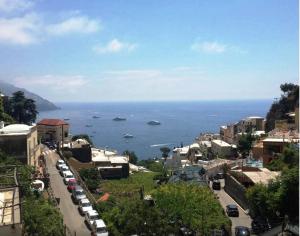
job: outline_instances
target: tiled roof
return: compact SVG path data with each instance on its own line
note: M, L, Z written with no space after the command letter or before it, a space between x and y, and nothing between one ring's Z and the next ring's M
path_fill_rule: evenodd
M67 125L69 124L63 121L64 120L56 119L45 119L41 120L39 123L38 121L38 125L43 125L54 126Z

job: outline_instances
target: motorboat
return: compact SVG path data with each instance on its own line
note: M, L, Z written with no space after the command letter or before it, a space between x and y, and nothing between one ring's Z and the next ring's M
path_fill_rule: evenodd
M125 133L123 137L126 138L133 138L134 136L130 134L127 133L126 135Z
M91 127L93 126L88 124L84 127Z
M117 121L126 121L126 118L122 117L116 117L112 120Z
M95 116L92 116L93 119L97 119L101 117L97 116L93 115Z
M150 121L146 124L153 125L158 125L162 124L158 121L156 120L152 120Z

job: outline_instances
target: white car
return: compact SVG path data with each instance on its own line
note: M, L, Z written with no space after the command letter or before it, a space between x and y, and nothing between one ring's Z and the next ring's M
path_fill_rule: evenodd
M69 168L65 163L63 166L62 164L59 168L59 172L61 176L63 176L63 172L70 170L69 169Z
M79 210L82 215L85 215L86 212L93 210L92 204L90 202L87 198L83 198L85 199L80 199L79 202Z
M56 168L58 169L61 167L59 166L66 165L64 161L65 160L59 159L56 163Z
M64 171L63 173L63 177L64 179L63 180L66 185L67 185L70 179L75 179L73 173L72 172L68 170L69 171Z
M99 220L95 220L92 226L92 231L91 235L96 236L107 236L109 235L105 224L103 220L101 219L97 219Z
M99 215L97 211L95 210L91 210L87 212L86 212L85 216L85 220L90 230L91 228L92 230L92 226L94 223L94 221L99 219Z

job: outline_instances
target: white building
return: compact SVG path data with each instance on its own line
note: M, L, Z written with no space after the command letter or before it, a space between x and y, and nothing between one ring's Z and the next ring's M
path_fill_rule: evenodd
M220 140L212 140L211 145L212 152L215 156L222 157L228 157L232 155L232 151L233 151L232 145L231 145L224 141Z

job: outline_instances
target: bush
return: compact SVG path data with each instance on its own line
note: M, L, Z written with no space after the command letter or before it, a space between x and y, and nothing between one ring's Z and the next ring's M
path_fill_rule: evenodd
M72 157L72 153L73 152L69 151L65 150L67 151L63 151L63 156L68 159Z

